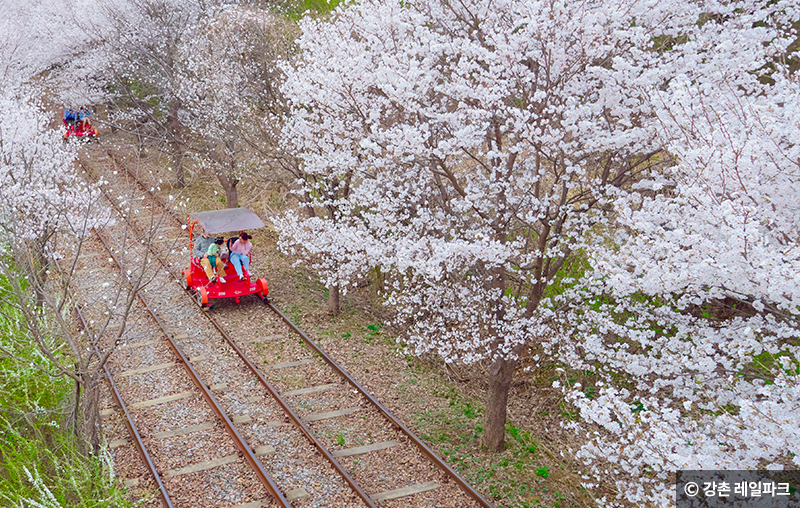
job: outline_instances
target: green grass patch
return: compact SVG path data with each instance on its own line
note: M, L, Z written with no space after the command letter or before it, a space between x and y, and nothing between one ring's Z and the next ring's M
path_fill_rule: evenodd
M530 431L523 430L508 423L506 427L506 450L501 453L484 453L479 442L483 432L483 408L479 403L461 396L454 388L436 394L446 398L449 402L436 411L430 411L415 415L415 430L421 438L432 445L451 467L465 475L465 479L476 488L490 492L500 506L520 508L536 506L551 506L558 483L553 482L553 464L540 454L541 445Z
M107 508L128 506L123 491L116 486L110 457L104 451L100 457L89 457L80 453L80 442L66 425L72 404L74 385L70 379L52 377L46 371L48 364L31 343L20 324L25 322L13 306L4 303L0 308L0 344L19 358L25 358L25 362L7 357L0 357L0 506L58 508Z
M31 422L22 422L0 417L0 428L3 436L0 445L0 506L32 506L52 508L61 507L90 508L123 507L128 505L124 498L124 493L116 486L112 471L110 456L104 453L99 457L88 457L80 453L75 439L52 422L48 424L43 417Z

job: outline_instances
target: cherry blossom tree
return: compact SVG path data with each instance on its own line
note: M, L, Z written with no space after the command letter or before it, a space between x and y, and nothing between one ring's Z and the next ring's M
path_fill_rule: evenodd
M0 95L0 116L15 120L0 124L0 197L4 204L0 225L4 240L0 249L0 275L4 281L0 299L18 310L24 321L20 324L28 339L36 345L39 356L35 359L18 357L12 347L2 347L3 356L39 365L53 375L70 377L75 380L81 397L76 398L75 411L82 410L83 435L89 439L95 449L99 445L98 426L98 394L93 390L100 378L91 354L85 354L86 345L77 332L68 312L69 300L66 288L72 277L80 247L92 228L108 220L108 216L98 204L99 192L96 186L87 184L73 169L75 150L63 143L59 131L50 127L50 119L30 96L31 88L23 86L19 88L5 88ZM74 263L62 273L54 267L53 261L66 256Z
M624 501L674 507L674 490L668 481L674 470L784 469L800 467L800 351L796 342L800 328L800 246L797 234L800 217L800 146L796 143L800 132L800 81L779 58L796 35L765 28L792 26L798 15L781 4L767 8L756 4L716 26L726 33L727 44L706 44L703 62L672 81L666 89L651 91L648 98L658 109L659 135L675 163L657 179L639 182L637 192L617 197L613 237L603 237L591 250L592 273L575 291L593 294L591 305L575 308L563 325L566 332L554 346L571 367L596 372L599 396L591 398L579 389L566 390L586 421L600 425L579 452L597 476L608 467L617 470L617 499L605 501L610 505ZM744 30L731 29L734 22Z
M520 353L532 344L553 337L555 320L591 297L583 293L562 294L564 266L584 262L599 232L614 225L618 204L642 195L642 186L664 184L670 146L663 136L665 101L658 92L680 82L693 65L710 77L721 68L736 76L766 65L781 47L774 32L756 21L786 6L765 10L759 2L731 5L712 2L683 3L622 0L587 2L453 2L436 0L418 3L366 1L337 9L331 22L304 20L299 45L303 52L284 88L294 107L286 138L293 140L309 176L299 186L319 213L307 219L292 213L276 219L283 250L303 253L329 286L351 284L373 266L395 275L386 302L397 309L397 323L407 331L402 339L417 355L434 350L448 362L491 361L483 443L502 450L507 398ZM711 61L704 55L717 44L726 49ZM753 82L757 75L730 82Z
M280 125L285 113L284 101L278 90L284 76L277 63L290 54L293 30L291 24L260 8L243 5L227 5L207 13L181 48L182 67L179 95L187 113L187 122L196 140L193 144L203 160L208 161L226 193L227 205L233 208L238 206L238 184L245 178L256 178L272 169L276 152L280 151Z
M96 185L89 184L75 170L76 151L74 146L63 142L57 124L61 111L47 112L48 98L66 96L59 87L70 59L85 50L86 35L70 23L71 15L66 5L39 1L22 5L6 2L0 6L0 26L4 34L0 49L0 196L4 208L0 212L0 287L0 302L18 317L18 333L4 336L0 344L0 355L8 367L17 362L27 369L39 369L52 376L69 378L75 383L76 396L64 421L86 444L87 450L97 452L100 444L99 391L103 364L108 357L99 358L88 350L99 336L89 336L79 331L72 318L72 305L67 288L74 279L77 257L91 228L107 223L108 214L98 202L99 192ZM122 290L116 297L99 303L112 319L121 314L125 297L133 295ZM83 1L68 4L77 9L86 8ZM59 270L55 263L58 259L62 264Z
M273 219L276 228L282 232L278 244L279 248L293 256L300 256L300 262L305 262L321 275L321 280L328 290L328 315L335 316L340 312L340 294L346 294L348 285L355 274L364 275L368 267L372 266L372 261L382 250L371 235L361 227L353 227L337 222L340 216L333 204L325 208L331 215L304 217L292 209Z
M120 2L103 10L106 25L92 28L97 48L74 60L84 80L106 93L112 127L135 132L141 144L156 145L171 156L178 188L185 185L184 158L196 156L200 164L211 168L225 191L228 206L235 207L238 203L237 185L246 177L259 177L281 162L280 122L286 111L278 89L283 75L277 63L292 51L294 24L268 10L258 1L214 1L132 0Z
M85 30L86 12L95 8L97 3L86 0L72 0L68 2L54 2L36 0L29 2L3 2L0 6L0 27L4 35L0 44L0 54L3 58L0 64L0 81L7 92L9 86L18 86L29 81L34 77L39 84L49 83L51 88L47 91L58 97L68 96L67 102L71 104L76 97L81 97L77 104L84 104L86 83L67 90L56 84L61 78L68 77L76 70L70 63L73 59L85 53L89 46L90 34ZM94 24L102 24L102 20L93 15ZM82 20L82 24L75 21Z
M185 186L184 164L189 142L180 93L180 77L184 64L180 54L181 46L193 32L208 10L213 8L218 2L159 0L131 0L107 5L103 11L109 26L96 30L93 44L97 48L82 62L87 68L87 72L99 80L98 85L110 92L111 122L116 126L135 131L142 142L148 141L159 146L172 157L172 167L175 172L177 188Z
M407 329L406 342L416 354L435 350L449 362L489 360L492 364L486 408L485 445L502 450L507 398L519 353L541 333L552 307L541 305L551 281L583 245L584 234L604 219L609 207L609 192L648 174L658 147L639 89L662 82L667 75L664 52L654 51L654 37L690 30L699 13L693 9L672 10L654 2L624 1L554 4L543 2L465 2L434 1L411 5L397 2L364 2L337 10L332 23L305 20L299 45L305 53L285 88L295 107L287 138L293 139L310 175L321 175L320 182L304 187L321 211L328 207L324 220L287 215L280 224L285 248L307 245L309 232L326 224L331 242L324 248L323 279L340 285L350 283L372 265L397 275L387 301L398 310L398 323ZM366 235L372 252L353 263L354 231ZM321 191L348 188L352 172L352 190L333 199Z
M73 164L75 153L73 148L63 143L58 131L49 127L50 119L25 94L26 88L6 90L0 98L3 118L14 118L15 122L4 122L0 127L0 161L2 168L0 175L0 198L5 203L3 227L7 236L14 239L10 246L24 249L13 253L18 258L30 257L30 266L37 268L29 274L35 282L36 291L41 295L50 265L47 252L49 243L56 233L65 228L75 233L83 229L83 211L97 199L97 190L90 187L73 171L64 171Z

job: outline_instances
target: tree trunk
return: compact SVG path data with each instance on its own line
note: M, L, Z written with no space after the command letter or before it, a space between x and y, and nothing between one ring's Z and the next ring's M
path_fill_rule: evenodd
M229 178L228 174L219 166L217 164L217 168L215 172L218 179L226 194L226 202L228 208L238 208L238 186L239 180L235 178Z
M238 189L237 185L239 180L233 180L228 188L226 188L226 194L227 204L228 208L238 208Z
M511 384L515 370L518 364L518 358L524 349L525 345L521 344L513 348L509 354L494 361L490 369L489 387L487 394L482 444L489 450L500 452L504 450L505 425L507 417L507 403ZM542 279L542 263L536 269L538 283L533 286L528 296L525 317L531 317L541 301L546 284ZM494 273L494 284L503 277L498 277L499 273ZM516 359L506 359L510 356Z
M337 316L339 312L340 292L338 284L337 286L331 286L329 289L329 293L327 311L330 316Z
M34 268L35 278L34 282L36 298L36 307L41 308L44 304L44 297L45 285L47 281L47 270L49 266L49 262L44 251L44 244L40 245L42 246L36 245L38 266Z
M376 289L378 292L386 290L386 273L382 272L379 266L374 268L374 272L376 277L377 287Z
M82 420L81 425L82 431L82 435L86 442L89 453L96 456L99 453L101 441L101 436L99 410L99 394L98 379L94 378L90 372L82 372L81 376L83 387L81 402L82 408Z
M167 128L173 153L173 163L176 174L176 187L181 188L185 187L185 180L183 164L184 152L184 148L181 141L182 133L181 125L178 116L179 108L179 104L177 100L173 100L170 104L167 122Z
M185 178L183 164L183 160L184 156L182 143L176 142L173 145L173 164L175 168L176 174L176 187L181 188L185 188Z
M80 424L81 419L80 415L82 407L82 398L81 400L82 389L81 382L77 380L75 382L75 393L74 406L71 412L69 425L71 429L71 433L75 436L79 436L81 431ZM76 361L75 367L76 373L79 373L79 366Z
M500 452L504 450L505 425L507 416L507 402L512 379L518 360L510 360L501 358L494 361L490 370L489 388L487 392L484 425L484 431L482 439L483 446L492 451Z
M312 204L312 199L310 193L306 190L304 194L305 200L305 207L308 217L311 218L316 217L316 213Z
M207 141L209 148L207 153L214 163L215 173L226 194L226 202L228 208L238 208L238 184L240 180L234 176L235 161L233 158L233 149L232 144L226 142L227 154L225 160L223 160L216 148L213 140L209 137ZM227 165L229 171L224 170Z
M505 426L507 414L507 402L510 387L517 361L507 359L509 355L498 350L502 342L498 340L493 349L498 356L490 368L489 388L487 393L486 410L482 443L488 449L499 452L503 451L504 447ZM491 282L492 289L504 294L506 287L506 275L503 268L494 268L489 271L492 275ZM498 323L503 323L505 316L505 310L501 303L495 303L496 307L493 311L494 316ZM502 335L502 330L496 329L492 331L498 337ZM504 243L504 237L499 240Z

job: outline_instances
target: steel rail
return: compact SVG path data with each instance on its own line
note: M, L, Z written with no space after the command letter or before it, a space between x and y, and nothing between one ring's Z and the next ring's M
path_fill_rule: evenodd
M405 435L441 470L454 481L465 493L476 501L482 508L495 508L490 503L411 431L396 418L330 357L323 351L281 311L270 301L265 302L272 311L279 315L283 321L302 337L305 342L316 352L341 376L370 401L370 403ZM144 191L151 195L152 199L171 215L179 224L183 225L183 221L170 209L155 197L129 169L125 167L126 172L137 182ZM225 333L213 318L208 316L212 323L225 335ZM175 275L159 257L159 259L169 272L180 282L180 278Z
M134 438L134 443L142 459L145 463L147 468L153 476L158 487L162 502L168 508L174 508L171 500L150 456L127 408L121 396L111 373L106 364L101 368L103 368L107 381L110 385L113 397L125 416L124 422L129 432ZM89 330L85 317L76 303L75 306L76 311L83 325L84 329ZM102 355L95 343L94 350L98 357L102 359ZM74 296L70 290L69 293L74 302ZM56 266L60 268L56 259Z
M167 330L165 325L152 309L147 301L141 293L137 292L137 295L143 304L146 311L150 314L166 337L173 352L177 355L193 382L200 390L204 398L223 423L228 433L233 440L235 445L243 454L245 458L269 493L285 508L290 508L290 504L285 498L275 483L265 470L253 451L247 444L208 387L202 381L184 353ZM123 274L124 270L121 263L104 237L95 229L93 229ZM109 202L126 221L130 223L114 201L110 197L105 188L100 189ZM148 245L149 250L154 252L159 261L173 277L175 276L152 246Z
M318 449L363 501L372 508L377 508L377 506L369 496L358 484L343 467L327 448L324 444L320 442L298 415L292 410L278 392L264 376L258 367L250 361L250 360L233 340L224 330L213 317L206 313L208 318L238 355L258 378L262 385L267 389L278 404L282 407L284 411L300 429L310 442L315 445Z
M353 385L353 387L369 400L384 416L401 430L413 443L417 445L430 460L447 474L460 486L462 490L479 503L483 508L494 508L455 471L444 462L437 455L398 420L331 358L323 351L279 309L271 302L267 302L268 306L277 314L317 353L340 375Z
M246 443L222 407L206 385L202 381L184 353L167 330L163 322L152 309L144 296L137 290L137 295L147 311L152 317L168 340L170 345L196 386L200 389L203 396L212 409L223 422L226 429L237 447L244 455L246 460L254 470L259 479L268 492L272 496L285 508L291 508L291 506L272 479L264 469L254 452ZM122 273L124 273L124 268L101 233L95 229L95 233L104 245Z
M307 438L319 451L358 496L371 508L378 508L375 503L321 441L320 442L295 411L291 409L276 389L265 377L258 367L253 363L213 316L208 313L204 313L217 330L257 378L283 410ZM171 274L176 281L181 282L180 278L170 267L156 250L151 248L154 256L166 271ZM154 201L160 206L164 206L151 194ZM197 300L191 299L196 304ZM166 212L170 210L165 207Z

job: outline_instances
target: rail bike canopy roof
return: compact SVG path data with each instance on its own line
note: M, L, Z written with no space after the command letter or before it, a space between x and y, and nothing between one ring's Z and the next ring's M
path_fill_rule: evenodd
M193 220L197 220L204 230L210 234L218 234L237 231L256 229L263 227L264 223L255 213L245 208L228 208L230 209L192 213L188 216Z

